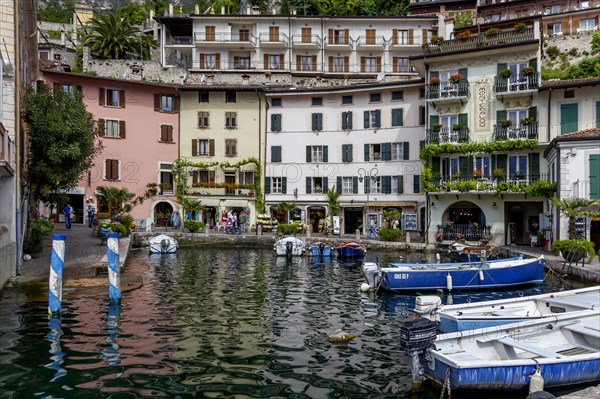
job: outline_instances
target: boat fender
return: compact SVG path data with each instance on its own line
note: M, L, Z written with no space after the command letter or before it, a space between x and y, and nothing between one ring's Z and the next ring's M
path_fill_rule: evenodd
M537 364L536 367L535 371L531 376L530 374L529 392L530 394L536 392L543 391L544 389L544 380L541 374L540 364Z
M439 263L441 262L441 257L439 253L436 253L435 259L436 257L436 262Z
M479 274L480 281L483 281L484 280L484 276L483 271L482 272L480 269Z
M362 283L360 287L360 291L363 292L367 292L373 289L370 285L366 283Z
M336 329L332 334L328 336L328 341L332 343L346 343L350 341L355 338L355 336L349 333L347 333L340 329Z
M452 276L448 273L446 277L446 287L449 291L452 290L453 286L452 285Z

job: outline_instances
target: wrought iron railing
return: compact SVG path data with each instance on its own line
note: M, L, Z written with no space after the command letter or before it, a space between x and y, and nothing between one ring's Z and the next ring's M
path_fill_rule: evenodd
M489 240L491 233L491 226L480 226L476 224L455 224L438 225L438 232L437 237L438 237L445 241L452 240L465 240L472 241Z
M526 124L514 126L506 127L500 125L494 125L493 139L494 141L517 140L534 139L538 139L538 121Z
M506 182L518 185L525 185L530 184L538 180L548 180L548 174L533 173L529 174L519 171L511 171L507 174L505 169L502 176L494 176L490 174L486 175L485 173L481 176L463 176L458 174L453 176L445 175L433 177L432 182L436 187L440 187L444 191L452 192L461 190L482 192L489 191L496 191L498 184ZM460 183L466 182L472 182L470 187L460 187Z
M539 72L535 72L529 75L525 75L521 74L513 76L507 77L496 76L494 79L494 89L496 93L513 93L523 91L537 90L539 87Z
M444 81L437 84L430 84L426 85L426 99L443 99L458 98L467 97L469 93L469 84L467 80L462 80L457 83L453 83L449 81Z
M470 142L470 131L468 127L465 127L460 129L440 128L439 130L435 129L427 129L427 135L426 139L427 143L436 144L443 144L452 143L450 144L466 143Z
M517 43L532 40L534 39L534 28L528 28L521 32L513 31L500 32L494 36L480 35L469 37L471 38L446 40L438 44L434 44L432 43L426 44L424 50L425 54L430 54L450 52L458 52L475 48L501 44L506 44Z

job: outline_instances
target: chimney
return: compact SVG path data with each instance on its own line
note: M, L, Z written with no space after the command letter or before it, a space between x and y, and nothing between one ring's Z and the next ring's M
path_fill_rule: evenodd
M251 7L247 7L246 10L246 14L249 15L251 14Z

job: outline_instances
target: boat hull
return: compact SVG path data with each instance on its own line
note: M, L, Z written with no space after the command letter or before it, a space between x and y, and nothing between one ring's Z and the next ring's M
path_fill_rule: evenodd
M152 238L148 240L149 249L151 253L165 254L170 253L175 253L178 248L178 242L173 238L163 234L161 234Z
M348 242L342 244L337 247L337 251L340 258L359 258L364 256L366 252L366 248L362 244L352 241Z
M381 268L382 278L381 287L386 290L395 291L434 290L440 289L471 290L499 289L523 285L542 284L544 277L544 258L540 258L517 263L513 265L504 267L487 267L483 265L463 268L444 268L438 269L434 267L418 269L404 268ZM449 280L448 276L451 276L451 286L448 284Z
M333 256L334 252L334 248L324 243L317 242L312 244L308 246L307 251L308 256L313 256L317 257L319 256L324 257L328 257Z
M278 256L300 256L304 255L305 251L305 242L297 238L293 237L286 237L279 240L275 243L274 248Z

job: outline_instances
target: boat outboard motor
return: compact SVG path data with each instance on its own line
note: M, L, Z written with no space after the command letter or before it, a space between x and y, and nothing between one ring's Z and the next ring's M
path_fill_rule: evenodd
M321 255L323 255L325 248L325 244L323 243L319 243L318 248L320 256Z
M286 244L286 255L287 257L291 257L293 253L293 249L294 243L291 241L287 241Z
M378 264L373 262L365 262L362 269L363 275L365 279L368 286L367 290L372 289L376 289L379 285L381 277L381 273ZM365 291L364 290L361 286L361 290Z
M169 245L169 240L165 239L162 239L160 243L161 251L162 252L164 253L167 252Z

